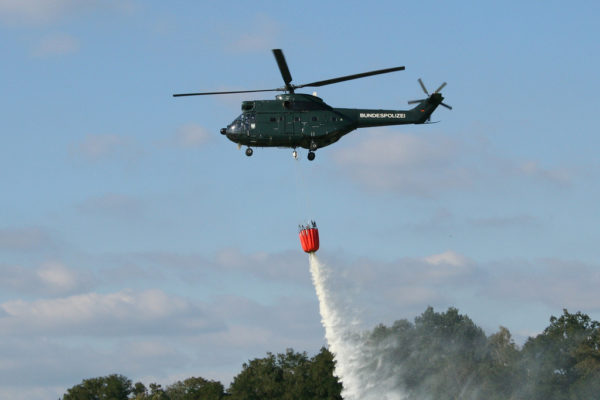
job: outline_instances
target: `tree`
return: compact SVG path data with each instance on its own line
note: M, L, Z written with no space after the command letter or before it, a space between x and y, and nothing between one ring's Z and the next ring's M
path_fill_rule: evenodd
M478 389L480 398L504 400L505 399L511 399L516 390L522 383L524 374L520 366L520 352L514 341L510 332L507 328L501 326L498 332L493 334L488 337L486 349L486 355L479 367L478 378L479 376Z
M326 349L321 349L321 353L309 360L306 353L298 353L289 348L285 354L276 354L268 353L266 358L252 360L244 364L242 372L236 376L229 389L232 400L261 400L266 398L274 400L311 400L315 399L332 400L340 400L341 385L333 375L334 362L333 357Z
M133 391L132 382L127 378L121 375L115 374L107 376L82 380L82 383L75 386L67 390L63 397L63 400L127 400Z
M133 398L137 400L147 399L147 389L143 383L141 382L136 382L132 390Z
M366 360L361 370L386 382L390 391L397 387L411 400L434 398L438 400L473 399L502 400L573 400L597 398L600 391L600 323L580 312L572 314L565 309L560 317L551 317L549 326L538 336L529 338L521 350L515 343L508 329L503 327L488 337L471 319L452 308L440 314L429 307L411 323L404 319L395 322L391 327L379 325L357 337L362 339L360 351ZM334 375L335 357L324 347L311 359L305 352L294 352L291 348L280 354L267 353L266 357L247 361L225 394L222 383L194 376L164 388L158 383L151 383L148 388L138 381L134 386L125 376L117 375L87 379L67 390L63 400L222 400L225 396L233 400L341 400L342 385Z
M155 383L150 383L149 388L150 386L150 393L147 398L149 400L170 400L169 397L165 391L162 387L162 385Z
M597 393L600 388L600 323L591 320L590 317L580 312L573 314L564 309L563 315L558 318L551 316L550 325L537 337L528 339L523 348L524 364L528 379L525 392L533 399L556 399L587 398L579 396L588 393Z
M271 353L267 353L267 357L260 359L255 359L243 364L242 368L242 372L235 377L229 389L231 395L233 400L260 400L266 398L273 399L277 399L281 398L282 392L281 382L283 378L282 370L277 367L275 355Z
M478 381L477 377L479 363L485 358L486 350L486 336L482 329L476 326L470 318L459 314L457 309L450 307L446 313L435 313L432 307L428 307L422 315L415 318L414 330L406 331L414 337L402 339L409 344L411 351L404 364L404 385L415 399L427 395L437 399L444 399L465 398L472 389L472 383Z
M220 382L210 380L210 381L200 377L192 377L182 381L184 382L179 381L167 387L166 393L170 400L220 400L225 396L224 387Z
M333 354L326 348L322 347L319 353L310 360L309 375L308 381L312 389L312 399L319 400L342 400L341 393L342 385L334 374L335 362Z

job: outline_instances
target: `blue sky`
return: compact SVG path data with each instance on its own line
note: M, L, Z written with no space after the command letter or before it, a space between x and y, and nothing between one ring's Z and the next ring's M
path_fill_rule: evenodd
M300 252L296 225L312 216L321 226L321 257L339 276L339 289L360 312L364 327L416 316L429 305L441 310L455 305L491 334L501 325L508 327L519 344L545 327L551 314L580 310L600 320L599 177L597 122L600 62L597 53L599 5L590 1L567 7L558 1L482 3L412 2L303 2L295 8L285 2L193 2L58 0L0 0L0 44L2 51L2 142L0 175L0 398L31 399L55 397L84 378L120 372L132 379L165 384L194 375L221 380L227 385L246 360L291 347L314 353L325 343L305 253ZM239 114L242 99L270 99L273 95L172 98L171 93L280 87L283 83L270 49L282 47L296 84L405 64L405 71L320 88L317 94L334 107L405 109L407 100L423 97L416 79L422 78L431 91L445 80L444 97L454 110L439 109L433 117L439 124L359 130L317 153L315 162L294 161L288 149L257 149L250 159L217 132Z

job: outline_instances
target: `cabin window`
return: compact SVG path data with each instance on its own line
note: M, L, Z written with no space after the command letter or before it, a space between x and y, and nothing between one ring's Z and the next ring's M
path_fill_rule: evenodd
M316 121L319 119L315 116L313 116L312 119L312 121Z
M335 121L336 123L337 119L336 117L332 117L331 119L334 123Z
M270 122L276 122L277 121L275 117L271 117L270 120Z
M254 109L254 102L243 102L242 105L242 110L245 111L249 111Z
M291 108L291 102L289 101L285 101L283 102L283 106L286 110L287 109Z
M294 117L294 121L296 122L300 122L300 117Z

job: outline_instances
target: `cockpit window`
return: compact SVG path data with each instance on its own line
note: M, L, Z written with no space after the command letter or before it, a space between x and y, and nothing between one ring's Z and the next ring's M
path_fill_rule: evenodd
M255 113L245 113L240 116L242 119L243 123L247 124L254 123L255 121Z
M244 113L237 117L229 126L229 130L233 132L238 132L250 129L250 125L255 123L256 115L253 111L249 113Z

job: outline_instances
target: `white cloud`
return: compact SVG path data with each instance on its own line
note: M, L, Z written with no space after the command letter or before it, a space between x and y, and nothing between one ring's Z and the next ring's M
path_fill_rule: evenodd
M443 253L429 256L424 258L424 261L434 267L430 269L427 274L431 279L441 279L467 275L472 272L470 269L472 264L463 256L453 251L448 251Z
M57 17L73 6L76 1L72 0L57 0L53 1L41 0L0 0L0 16L6 20L15 20L19 22L26 22L33 23L46 22Z
M222 329L222 324L217 320L209 316L202 308L182 298L170 296L159 290L148 290L136 292L129 289L108 294L90 293L54 299L43 299L34 301L12 300L0 304L3 314L0 318L0 332L5 335L59 335L114 336L141 335L165 333L187 333L218 329Z
M180 254L169 252L148 252L101 257L94 262L107 266L103 269L103 275L109 275L111 279L142 279L149 282L154 278L169 279L189 284L194 283L204 283L212 277L219 280L222 287L227 287L230 279L237 279L245 282L249 279L253 279L253 284L259 284L271 283L305 287L311 287L310 276L305 263L305 258L300 256L296 251L287 251L276 253L267 253L263 252L247 253L235 248L225 248L210 256L197 253ZM225 275L227 279L223 281Z
M420 286L405 286L401 287L398 287L393 290L388 290L385 294L387 298L398 304L402 304L403 306L418 309L422 309L424 304L438 304L444 300L435 288ZM401 315L398 315L397 318L400 319Z
M151 339L120 340L110 346L89 340L80 343L75 340L64 340L42 336L34 338L28 337L4 337L0 345L0 354L3 354L3 361L0 365L0 398L29 400L30 399L56 399L63 395L67 389L87 378L117 373L123 374L131 379L138 379L140 371L161 375L174 368L180 368L189 362L189 353L172 345L172 341L165 338ZM146 384L153 381L145 381Z
M436 135L419 136L411 134L404 134L383 129L378 129L363 135L356 145L336 150L333 156L342 173L347 174L362 185L371 189L396 191L401 193L422 196L428 196L441 190L462 187L469 185L473 178L473 173L461 163L459 143L442 136Z
M541 167L537 161L526 161L516 167L517 172L528 177L561 186L569 186L572 182L573 177L571 172L564 167L551 169Z
M416 135L399 133L381 129L365 135L363 140L357 145L358 149L341 149L336 156L337 161L341 163L355 162L360 165L366 165L381 168L403 168L428 166L432 164L439 165L447 165L452 155L450 143L446 140L445 145L435 146L424 138Z
M289 347L316 352L323 343L323 330L319 322L318 306L310 281L304 279L308 272L305 258L286 254L247 254L234 250L226 250L210 258L199 255L140 254L124 257L161 277L177 274L187 278L191 271L211 269L221 271L221 277L251 275L269 283L274 290L293 281L309 290L300 295L272 296L258 300L251 294L228 287L217 297L202 302L180 294L175 296L158 289L136 290L127 289L105 293L87 293L59 298L34 300L14 299L0 304L0 333L5 339L0 349L6 356L0 386L11 379L34 388L36 372L57 369L57 374L45 374L47 384L56 387L57 382L65 382L63 388L74 385L84 378L119 372L135 380L152 375L165 385L165 377L176 373L185 377L198 373L209 378L206 371L218 371L219 376L231 376L241 370L241 364L251 358L264 356L267 351L282 351ZM429 305L439 309L457 306L481 326L483 317L492 319L492 329L497 326L499 305L502 314L512 313L516 305L540 304L559 312L561 307L588 312L600 304L597 293L600 277L595 266L565 260L513 260L490 263L479 263L454 250L413 258L401 258L387 262L366 258L355 260L329 259L333 286L369 330L377 323L389 324L398 319L415 317ZM33 270L29 277L37 279L37 285L66 289L79 279L72 269L56 263L47 263ZM199 274L193 277L195 292L201 292L206 284ZM4 352L10 346L18 348L14 353ZM25 346L25 342L35 343L29 351ZM69 370L59 368L62 364L69 364ZM81 359L72 365L65 361ZM513 330L508 321L500 322ZM525 326L531 331L541 327ZM476 313L483 307L486 313ZM168 274L159 273L168 269Z
M78 51L80 47L79 41L71 35L63 34L55 34L43 38L34 49L34 55L42 57L49 56L70 54Z
M213 139L213 135L204 128L196 124L191 123L182 126L177 130L173 138L173 142L176 146L186 148L194 148L201 147Z
M600 285L600 274L598 266L591 265L575 261L552 259L540 259L535 261L521 260L512 260L494 263L488 266L489 272L486 280L480 282L482 292L489 296L518 303L533 303L542 304L553 309L567 308L574 311L579 310L586 312L600 312L600 297L597 292Z
M17 388L37 388L36 392L54 394L46 397L37 394L34 398L56 398L68 388L89 377L102 376L112 373L121 373L135 381L141 379L146 384L157 381L163 385L170 384L175 373L180 379L200 375L209 379L221 379L226 386L232 377L240 371L243 363L254 357L263 357L267 351L281 352L290 347L316 352L323 343L322 329L319 322L316 299L308 304L302 300L287 298L268 306L238 296L223 296L206 305L195 305L182 298L168 296L159 291L133 292L124 291L103 295L98 294L72 297L56 301L23 302L22 310L12 307L13 316L3 312L7 304L0 304L0 354L4 354L0 367L0 395L13 392ZM213 318L213 329L199 328L190 329L183 325L185 319L209 320L211 316L199 317L196 308L208 309L207 314L221 316L227 327ZM15 318L42 321L18 325L13 323L12 328L22 328L17 332L8 332L6 319ZM104 325L118 323L126 326L109 336ZM67 325L57 332L56 325ZM73 337L74 330L83 336ZM89 326L77 328L76 324Z
M39 385L35 386L32 385L27 387L17 386L13 384L7 384L0 388L0 398L6 399L17 400L45 399L58 398L64 394L64 388L61 386L43 386Z
M22 251L29 252L47 249L55 245L54 241L46 230L38 227L27 227L25 228L0 228L0 249L12 251Z
M131 160L137 157L141 153L141 149L133 140L126 137L114 134L87 134L84 139L77 143L73 144L70 148L72 154L82 158L87 161L96 162L110 159Z
M247 254L243 253L236 249L231 248L219 251L216 255L215 260L215 267L219 269L226 269L232 271L244 272L268 281L291 282L295 282L305 284L310 284L308 271L305 268L304 259L294 256L298 253L294 251L289 251L272 254L261 252Z
M30 267L19 265L0 264L0 275L3 277L0 280L0 288L2 288L4 293L10 292L29 295L48 296L66 295L81 292L89 289L93 282L91 275L86 271L71 268L57 261L47 261L36 267Z
M551 259L514 259L480 263L453 249L417 258L400 258L387 262L371 258L362 258L351 261L333 257L324 260L336 276L332 281L333 288L346 296L351 305L367 314L367 325L421 312L429 305L439 308L455 307L458 303L475 305L498 302L509 305L503 309L508 313L516 304L527 305L535 304L549 310L560 310L564 307L589 313L600 312L600 297L597 292L600 285L600 266L571 260ZM289 265L291 257L285 254L265 256L262 263L257 255L252 262L253 255L244 255L231 251L217 262L218 268L234 268L240 271L249 268L258 276L274 282L292 279L304 285L310 285L304 278L304 261L300 258L297 265ZM297 277L286 269L300 271ZM287 261L287 268L279 268Z
M462 267L467 265L468 263L467 259L463 256L453 251L448 251L443 253L439 254L432 255L424 258L427 263L437 266L446 264L450 266L457 267Z
M589 313L600 313L600 297L597 289L600 285L600 272L597 266L574 261L551 259L517 259L480 263L454 251L417 258L402 258L387 262L364 258L351 262L335 259L324 260L336 276L332 281L333 288L348 301L347 307L359 310L364 319L365 328L369 328L378 323L388 323L395 319L411 317L421 312L428 306L444 309L451 306L469 307L463 310L475 320L492 327L502 323L510 327L509 322L503 322L492 316L500 313L511 316L515 307L519 307L523 313L530 313L534 306L537 318L541 309L559 313L562 308ZM527 330L541 327L527 326ZM551 314L543 315L544 321ZM482 309L488 313L477 313Z
M108 216L116 218L124 218L128 219L140 216L143 211L143 205L141 201L133 197L126 195L111 193L89 198L79 204L77 208L82 212L86 214L104 216Z
M531 160L523 162L517 161L498 154L486 143L475 137L453 137L432 133L418 135L401 133L385 128L370 130L364 133L349 146L336 148L332 156L339 169L339 173L346 176L369 190L388 191L406 195L429 197L449 191L481 190L488 193L497 193L500 188L521 186L530 190L533 182L538 189L542 185L564 188L573 184L575 176L573 171L563 166L542 167L539 162Z
M43 284L54 291L65 292L69 291L76 287L78 282L77 275L71 270L67 268L62 264L55 262L47 263L37 270L37 275Z
M106 10L119 13L130 12L134 9L132 0L0 0L0 19L12 25L21 24L44 24L71 15L89 11Z
M393 322L393 320L416 315L430 305L439 308L444 308L455 304L456 293L468 289L479 273L476 265L464 256L451 250L443 253L419 258L402 258L387 262L366 258L362 258L352 262L335 259L323 261L334 275L330 280L337 299L345 299L345 308L349 310L360 310L355 313L361 318L364 329L369 329L376 324Z

